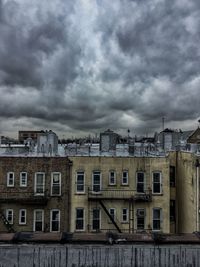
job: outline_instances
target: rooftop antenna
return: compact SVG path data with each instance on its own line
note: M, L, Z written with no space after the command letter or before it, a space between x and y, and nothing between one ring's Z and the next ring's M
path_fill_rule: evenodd
M162 129L164 132L165 122L165 117L162 117Z

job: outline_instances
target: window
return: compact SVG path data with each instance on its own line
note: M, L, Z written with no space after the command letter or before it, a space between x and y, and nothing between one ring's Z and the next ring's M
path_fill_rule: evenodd
M175 187L175 166L170 166L170 185L171 187Z
M128 185L128 171L123 171L122 174L122 185Z
M38 195L44 195L45 187L45 174L43 173L36 173L35 176L35 194Z
M26 209L20 209L19 212L19 224L23 225L26 224Z
M156 194L160 194L161 192L161 173L159 172L154 172L153 175L153 193Z
M122 222L128 222L128 216L129 218L128 209L127 208L123 208L122 211Z
M32 230L37 231L43 231L44 227L44 211L42 210L34 210L34 229Z
M100 192L101 188L101 173L99 171L95 171L94 173L93 171L93 192Z
M56 232L60 231L60 210L56 210L58 209L54 210L51 210L51 215L50 230L52 232Z
M7 209L6 212L6 218L9 223L9 224L13 224L13 210L11 209Z
M137 230L144 230L145 228L145 209L137 209Z
M136 175L137 192L140 193L144 193L145 187L145 179L144 172L137 172Z
M76 192L79 193L83 193L85 192L84 183L84 172L77 172L76 177Z
M161 209L159 208L154 208L153 211L153 230L160 230L161 228Z
M115 220L116 215L116 211L115 208L110 208L109 211L109 213L113 220Z
M92 229L95 230L100 230L100 209L96 208L94 210L93 208L92 215Z
M110 171L109 174L109 185L116 185L116 173L114 171Z
M7 175L7 186L10 187L14 187L14 172L8 172Z
M26 187L27 185L27 173L25 172L20 172L20 187Z
M51 194L52 196L57 195L55 196L61 195L61 173L55 172L53 174L52 172L51 181Z
M84 230L84 209L82 208L77 208L76 211L76 230Z

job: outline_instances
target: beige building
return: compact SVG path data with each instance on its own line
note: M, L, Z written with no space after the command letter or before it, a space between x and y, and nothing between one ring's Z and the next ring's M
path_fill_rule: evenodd
M177 221L176 225L178 233L191 233L195 231L200 231L199 218L200 205L199 190L199 176L200 158L197 154L185 151L186 152L181 151L177 152L171 152L170 157L171 161L173 161L176 166L176 207Z
M171 196L175 200L175 190L170 190L170 177L174 178L174 169L172 165L170 169L170 161L169 157L144 157L90 156L74 156L69 158L73 163L72 169L71 186L71 209L70 232L93 232L106 231L128 232L161 231L165 233L175 232L175 214L169 214L174 210L170 207L171 203ZM175 188L175 184L171 182L171 186Z

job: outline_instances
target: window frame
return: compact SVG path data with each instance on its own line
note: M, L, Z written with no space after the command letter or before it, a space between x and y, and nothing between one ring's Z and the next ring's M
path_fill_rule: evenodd
M20 187L27 187L27 172L20 172ZM22 180L22 175L25 174L25 182L23 185Z
M45 172L37 172L35 173L34 188L34 195L39 196L44 196L45 194ZM36 188L37 190L37 186L35 185L37 185L36 180L37 182L37 176L38 174L42 174L43 176L43 185L42 183L43 188L43 192L41 193L37 193Z
M7 172L7 187L14 187L15 181L15 176L14 172ZM9 178L10 174L14 175L13 176L12 179L12 183L10 183L10 176Z
M36 209L34 210L33 223L33 231L36 232L43 232L44 230L44 210L42 209ZM42 220L37 222L42 222L42 230L38 231L40 230L36 230L36 224L35 226L36 222L36 214L37 212L41 212L42 214Z
M128 170L123 170L122 173L122 183L120 184L124 185L128 185L129 183L129 175ZM124 173L126 173L126 177L124 177ZM126 182L124 182L124 179L126 179Z
M109 208L109 212L110 216L114 219L112 220L116 220L116 209L114 208ZM112 223L111 219L109 222Z
M170 165L170 187L176 187L176 167L172 165Z
M59 172L52 172L51 175L51 196L61 196L61 186L62 182L61 177L61 173ZM59 189L59 193L57 194L53 193L53 186L55 186L55 184L53 184L54 173L56 175L60 175L58 176L59 178L59 185L58 183Z
M93 171L92 174L92 193L95 194L101 193L102 185L102 176L100 171ZM95 172L97 174L98 172L99 176L99 184L95 184L94 181L94 176ZM94 188L95 186L99 186L99 191L95 191Z
M60 216L61 218L60 214L60 210L58 209L51 209L50 212L50 232L56 232L54 233L59 232L60 232ZM52 230L53 226L52 228L52 223L54 222L58 222L58 230ZM58 220L53 220L53 212L58 212Z
M13 225L14 219L14 213L13 209L6 209L6 220L10 223L8 224ZM11 220L9 220L9 216L10 216L9 212L11 212Z
M76 193L81 194L85 194L85 172L83 171L77 171L76 174ZM79 175L83 175L83 183L79 183L78 181L78 177ZM83 188L83 190L78 190L78 186L82 186Z
M162 218L162 208L158 207L156 207L152 209L152 230L155 231L161 231L162 227L161 228ZM159 210L159 218L154 218L154 212L155 210ZM159 222L159 229L154 227L154 222Z
M116 171L112 170L110 170L109 173L109 185L113 186L116 185ZM114 174L114 176L110 175L113 174ZM113 178L113 182L112 180Z
M162 175L161 171L153 171L152 174L152 194L157 195L161 195L163 193L162 190ZM160 184L159 188L160 188L159 192L154 192L154 184ZM154 174L159 174L159 182L154 182Z
M92 211L92 231L100 231L101 229L101 209L99 208L93 208ZM94 211L97 210L99 211L98 223L99 221L99 228L94 228L94 221L98 219L94 219Z
M137 208L136 213L136 224L137 230L141 231L144 230L145 230L145 219L146 213L145 208ZM139 223L139 220L143 220L143 227L141 227L142 223ZM143 215L141 215L140 216L139 211L143 211Z
M122 208L122 223L128 223L129 221L129 209L127 208ZM124 220L124 216L126 216L126 220ZM126 214L124 214L124 212L126 209Z
M20 209L19 212L19 225L26 225L26 224L27 210L25 209ZM21 219L23 218L21 217L24 217L24 221L23 223ZM22 212L25 212L24 216L23 216L22 216Z
M145 173L144 171L137 171L136 174L136 192L139 193L145 193L146 186L146 182ZM139 174L143 174L143 182L138 182ZM138 185L143 185L143 190L142 191L138 191Z
M85 209L81 207L77 207L79 208L76 208L76 212L75 227L75 231L79 232L80 231L85 231ZM77 215L77 211L80 210L83 212L83 217L81 218L82 217L78 218ZM77 222L80 221L81 221L83 226L82 228L77 228Z

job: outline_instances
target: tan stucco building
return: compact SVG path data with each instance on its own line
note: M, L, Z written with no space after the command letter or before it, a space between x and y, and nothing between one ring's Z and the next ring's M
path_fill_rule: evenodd
M88 156L75 156L69 158L73 163L71 176L71 209L70 232L86 232L111 231L126 232L161 231L165 233L169 233L175 231L174 222L170 225L170 198L172 193L174 199L176 194L170 191L170 161L169 157L128 157L96 156L92 157Z

